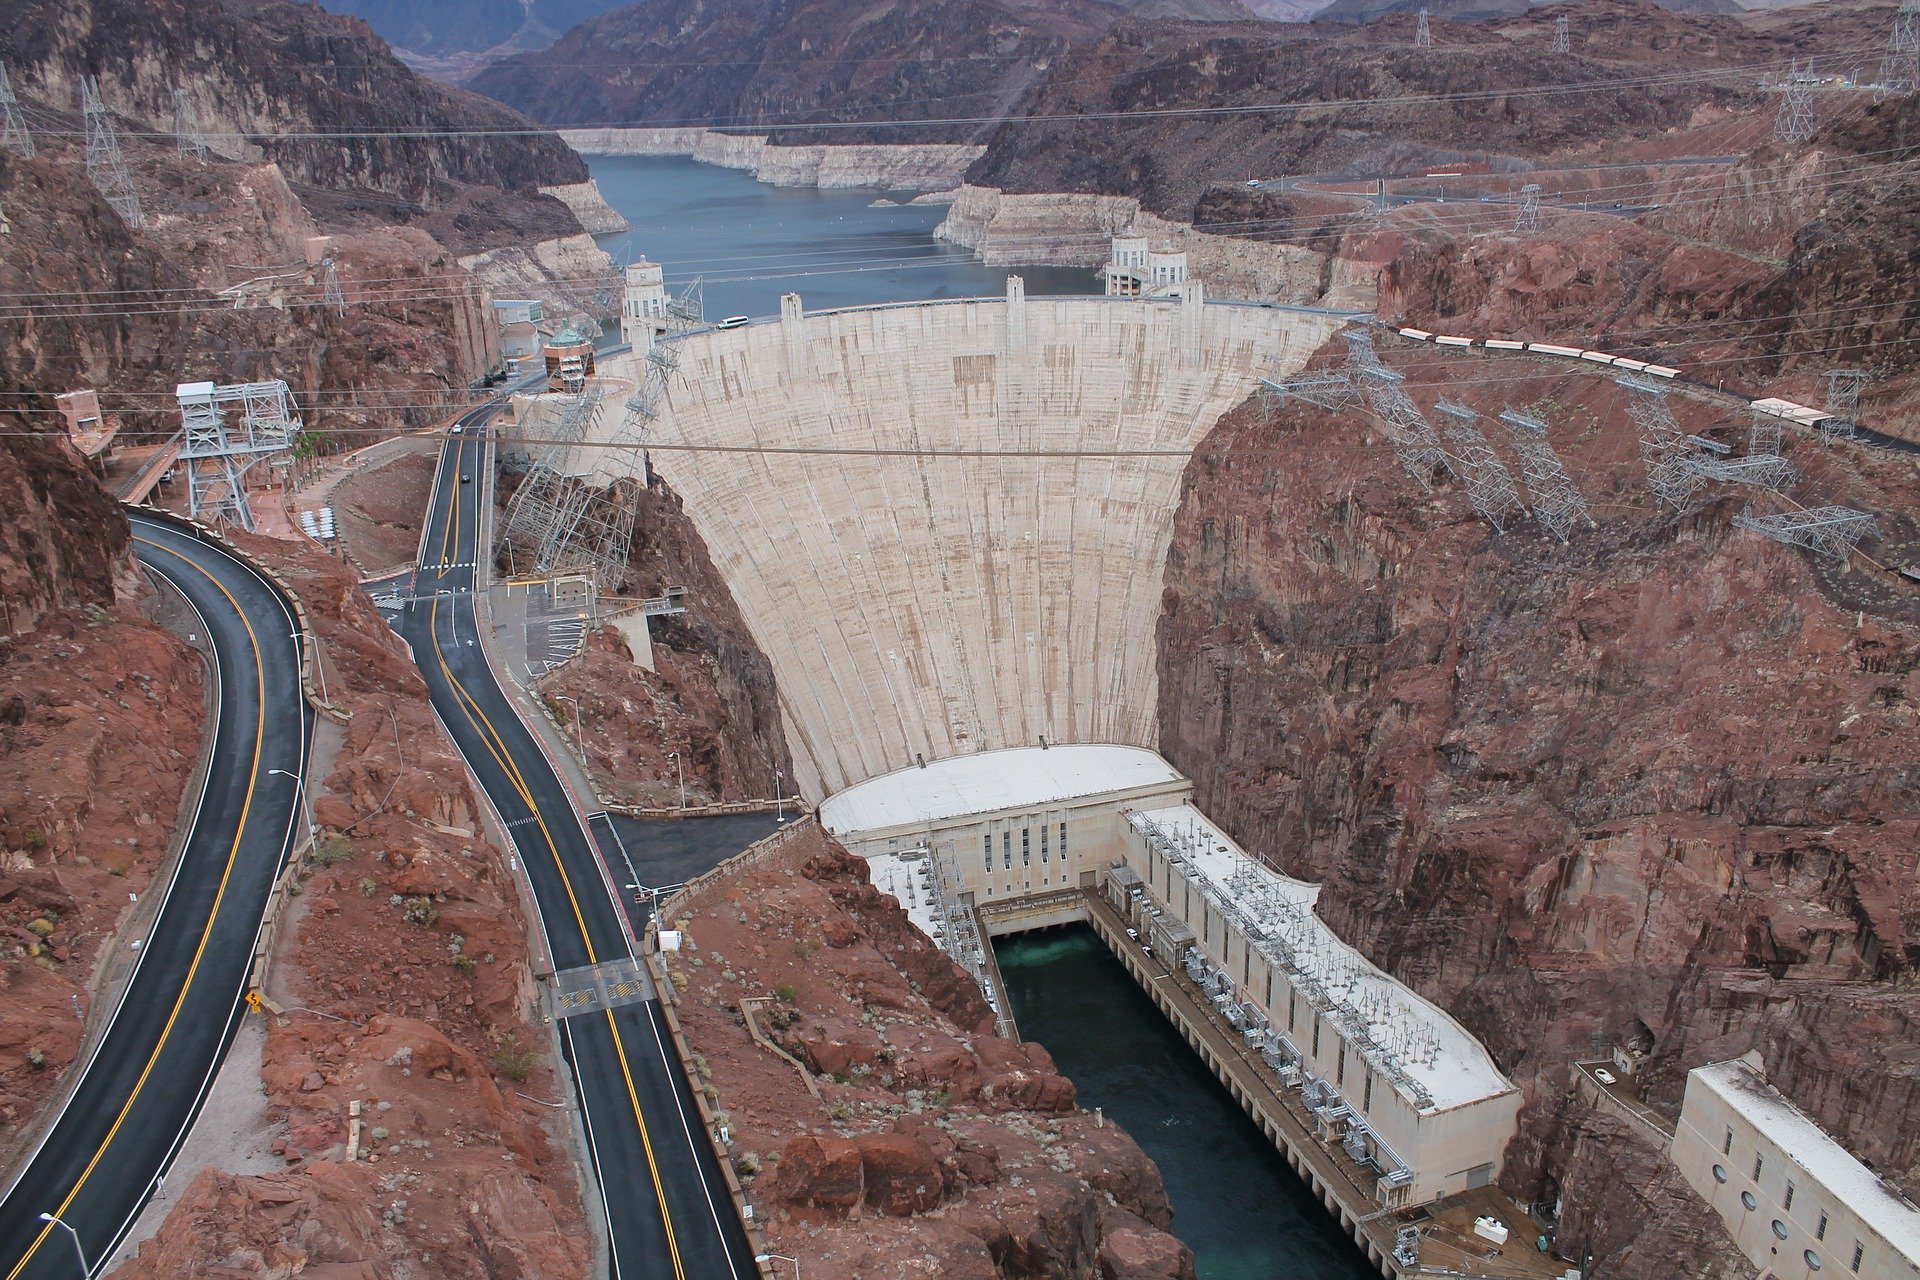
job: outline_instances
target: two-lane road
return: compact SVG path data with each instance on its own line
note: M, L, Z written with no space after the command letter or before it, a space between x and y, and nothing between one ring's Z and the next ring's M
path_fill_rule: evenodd
M415 654L437 711L508 834L531 886L551 962L564 990L590 972L630 971L635 949L597 849L572 798L491 670L478 636L474 591L483 582L492 457L484 426L495 410L490 406L467 416L445 446L432 494L413 593L396 624ZM610 1232L611 1275L629 1280L652 1276L680 1280L747 1280L758 1271L655 999L579 1011L561 1021L562 1048L571 1065Z
M176 586L191 604L214 651L217 701L211 764L177 869L169 882L149 889L165 895L125 993L68 1102L0 1201L0 1276L7 1280L70 1280L83 1274L73 1235L39 1215L50 1214L75 1232L90 1272L97 1272L146 1204L196 1117L241 1018L254 947L272 886L293 847L311 720L301 689L294 614L282 594L239 558L174 524L132 513L138 560Z

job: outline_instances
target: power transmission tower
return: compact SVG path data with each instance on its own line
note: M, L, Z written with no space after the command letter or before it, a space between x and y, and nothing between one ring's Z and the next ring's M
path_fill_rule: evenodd
M1478 413L1467 406L1442 399L1437 402L1437 410L1454 420L1445 433L1462 449L1460 473L1467 486L1469 499L1476 510L1498 531L1504 531L1505 523L1527 511L1507 469L1477 426Z
M1815 132L1817 121L1814 105L1814 88L1818 81L1810 62L1806 71L1802 72L1796 60L1782 91L1782 99L1773 132L1774 139L1789 143L1802 143L1811 139Z
M90 180L130 228L138 229L144 225L139 197L121 152L112 122L101 101L97 78L88 74L81 81L81 98L85 124L85 160Z
M1920 87L1920 0L1903 0L1895 16L1894 24L1877 83L1882 96L1888 93L1909 91Z
M1633 393L1628 399L1628 411L1637 428L1639 451L1648 471L1649 486L1656 497L1681 509L1704 482L1704 478L1686 464L1686 436L1681 432L1665 399L1665 387L1631 375L1616 378L1616 384Z
M1424 6L1419 10L1418 15L1414 42L1417 47L1431 47L1433 42L1430 27L1428 10Z
M1514 230L1522 233L1538 230L1541 221L1540 208L1541 184L1529 183L1520 188L1520 199L1516 210Z
M1754 531L1785 545L1801 547L1844 560L1858 542L1875 528L1875 518L1866 513L1839 506L1827 506L1774 515L1755 517L1749 510L1733 518L1733 526Z
M1834 369L1826 374L1825 410L1831 416L1819 424L1822 435L1827 442L1837 439L1855 440L1858 403L1861 390L1871 376L1868 371L1859 369Z
M208 145L200 129L187 89L177 88L173 91L174 119L178 153L183 156L190 153L200 160L207 159Z
M35 147L16 99L10 85L4 65L0 63L0 148L11 150L28 159L35 155Z
M1565 543L1573 527L1580 522L1592 523L1586 504L1547 437L1548 423L1538 416L1508 408L1498 416L1510 426L1512 443L1522 462L1522 477L1532 497L1532 506L1536 520Z
M246 497L245 474L265 456L292 448L303 428L286 382L220 385L209 382L181 384L176 392L182 419L182 447L178 456L187 472L190 515L197 519L223 520L251 532L257 528ZM239 421L229 421L227 405L240 405Z
M1440 443L1439 437L1402 386L1404 376L1384 366L1377 357L1370 334L1363 330L1350 330L1342 335L1349 345L1348 377L1360 391L1370 412L1387 434L1402 465L1423 489L1431 489L1430 475L1436 466L1452 471L1455 465Z
M344 316L346 309L344 295L334 260L330 254L321 261L323 290L322 305L331 310L338 316Z
M1552 52L1556 54L1566 54L1570 52L1570 18L1564 14L1556 17L1552 42Z
M1746 453L1748 457L1770 455L1779 456L1783 432L1783 420L1754 406L1751 415Z

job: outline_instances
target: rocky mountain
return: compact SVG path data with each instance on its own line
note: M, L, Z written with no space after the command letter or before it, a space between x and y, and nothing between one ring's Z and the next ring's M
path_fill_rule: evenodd
M620 6L622 0L330 0L326 7L334 12L361 18L396 49L406 54L441 56L492 51L515 52L544 49L567 30L585 20Z

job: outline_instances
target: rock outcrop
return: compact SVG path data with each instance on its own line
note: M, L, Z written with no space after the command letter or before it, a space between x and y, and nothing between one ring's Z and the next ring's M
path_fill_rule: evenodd
M1041 1275L1086 1280L1192 1280L1193 1255L1167 1232L1172 1212L1155 1166L1123 1132L1076 1109L1073 1090L1042 1047L1009 1042L992 1034L993 1016L974 983L917 929L894 900L868 883L864 867L809 821L785 831L670 906L691 941L670 963L698 1079L726 1112L734 1159L774 1250L843 1276L923 1274L995 1280ZM742 998L766 996L748 1006L762 1044L742 1016Z
M765 136L721 133L703 128L582 128L559 130L561 137L582 154L687 156L717 166L751 171L757 180L777 186L833 188L877 187L892 190L944 190L958 185L967 167L982 155L985 147L977 144L941 144L834 143L771 145Z
M1490 368L1435 359L1429 349L1406 354L1422 400L1437 391L1496 414L1504 403L1536 405L1598 523L1563 545L1525 524L1494 536L1453 485L1423 495L1364 421L1296 407L1273 417L1250 405L1222 422L1189 465L1168 563L1160 651L1162 752L1196 781L1197 801L1249 848L1323 887L1318 910L1345 939L1460 1018L1527 1094L1521 1134L1508 1152L1506 1182L1519 1199L1582 1205L1559 1244L1568 1256L1671 1230L1708 1253L1729 1249L1667 1212L1683 1200L1647 1182L1645 1196L1621 1196L1570 1082L1570 1062L1616 1042L1650 1049L1639 1083L1655 1105L1675 1113L1687 1068L1760 1047L1776 1084L1855 1152L1910 1189L1920 1186L1920 1131L1910 1053L1920 1015L1910 976L1920 956L1911 917L1920 817L1910 749L1920 690L1920 605L1908 591L1864 608L1874 569L1820 570L1800 554L1728 527L1745 498L1710 491L1686 518L1664 514L1647 496L1620 393L1609 380L1518 359ZM1789 443L1808 476L1796 493L1802 503L1833 501L1882 513L1888 539L1912 539L1911 477L1897 459ZM1660 1275L1664 1251L1639 1249L1634 1263L1601 1260L1593 1275ZM1685 430L1717 430L1715 406L1676 399Z

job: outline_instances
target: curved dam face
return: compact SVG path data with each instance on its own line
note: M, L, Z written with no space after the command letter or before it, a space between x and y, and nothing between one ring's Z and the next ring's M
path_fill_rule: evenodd
M1163 568L1181 476L1192 449L1225 411L1243 401L1268 369L1291 373L1344 322L1334 314L1231 304L1175 305L1095 298L1027 300L1011 299L901 305L802 316L794 298L782 320L673 340L679 363L648 439L650 464L679 494L775 671L799 787L813 801L875 775L938 758L1047 741L1157 746L1155 637Z

